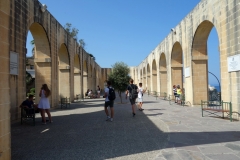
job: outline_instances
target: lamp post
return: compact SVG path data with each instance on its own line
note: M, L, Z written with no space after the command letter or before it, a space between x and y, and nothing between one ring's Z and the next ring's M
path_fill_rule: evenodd
M211 72L209 70L208 73L212 74L217 80L219 84L220 94L219 98L221 102L221 87L219 79Z

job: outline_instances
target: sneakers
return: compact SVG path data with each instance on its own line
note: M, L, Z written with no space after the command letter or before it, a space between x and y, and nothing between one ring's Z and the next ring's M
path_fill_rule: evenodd
M106 121L110 121L111 119L108 115Z
M106 120L107 121L113 122L113 118L112 118L108 116Z

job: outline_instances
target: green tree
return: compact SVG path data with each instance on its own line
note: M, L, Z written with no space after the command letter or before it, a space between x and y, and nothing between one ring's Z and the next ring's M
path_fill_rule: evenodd
M32 80L32 78L31 74L26 71L26 76L25 74L26 78L26 85L27 85L31 84Z
M26 56L26 66L30 66L29 60Z
M77 39L77 35L79 30L71 26L73 25L70 23L66 23L64 27L65 29L71 37L73 37L76 41Z
M30 45L31 44L33 48L32 49L32 56L34 56L35 50L35 43L34 39L30 41Z
M121 104L122 102L122 98L121 93L125 91L126 91L127 86L129 83L130 78L129 74L130 70L128 66L128 65L123 62L116 62L112 67L112 71L109 75L109 81L113 82L112 83L113 88L117 91L121 100Z
M80 46L84 49L86 44L85 43L84 39L80 39L79 42Z

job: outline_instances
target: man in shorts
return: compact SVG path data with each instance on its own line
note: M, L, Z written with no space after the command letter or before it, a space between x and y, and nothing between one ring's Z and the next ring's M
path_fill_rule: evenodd
M131 94L132 91L132 89L136 89L137 91L138 87L137 86L133 84L133 79L130 79L129 83L130 83L127 88L126 93L126 100L129 92ZM133 118L136 114L135 113L135 104L136 98L130 98L133 96L131 95L129 97L129 98L132 108L132 112Z
M111 89L111 82L109 81L107 81L107 87L105 87L105 93L104 95L105 99L105 103L104 108L105 106L105 112L107 116L106 122L107 121L113 122L114 111L113 107L114 103L114 101L110 101L108 98L109 90L110 87ZM109 116L108 107L110 107L111 115L111 117Z

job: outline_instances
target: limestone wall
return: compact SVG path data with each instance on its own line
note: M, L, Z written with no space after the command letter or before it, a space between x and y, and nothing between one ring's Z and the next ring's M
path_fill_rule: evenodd
M227 57L238 54L240 49L239 42L239 36L240 30L239 26L240 22L240 6L238 1L234 0L202 0L174 29L175 31L170 32L164 40L152 51L149 54L139 65L135 67L135 71L138 75L140 80L147 85L147 76L149 73L151 77L150 79L151 85L147 88L150 90L156 90L158 92L164 92L167 90L167 94L172 94L172 86L175 84L179 84L185 89L186 99L191 105L195 105L200 104L200 100L208 100L208 70L207 61L208 57L207 48L207 42L208 36L212 28L215 27L217 31L219 44L220 58L221 83L222 99L225 101L231 101L233 104L233 109L238 113L240 109L239 88L239 71L233 72L228 72L227 61ZM153 61L156 61L157 73L157 82L151 81L154 77L152 73L153 71ZM188 68L190 72L190 77L185 77L184 73L186 68ZM150 71L146 70L149 64Z
M46 83L49 87L52 94L49 99L52 108L58 107L60 98L63 97L69 97L73 101L77 94L83 94L88 86L90 86L94 89L107 78L108 69L102 68L92 59L86 51L82 49L74 39L68 35L61 24L46 10L44 13L41 9L41 4L36 0L0 0L0 48L1 46L0 61L1 66L0 69L0 160L4 160L11 159L10 140L10 124L14 119L19 121L20 115L20 111L19 106L26 97L26 84L25 80L26 62L26 55L27 51L26 47L26 43L28 31L30 31L33 36L35 44L34 66L35 70L36 102L38 103L39 99L38 94L43 83ZM18 74L16 75L10 74L10 52L14 52L18 55L17 62Z

